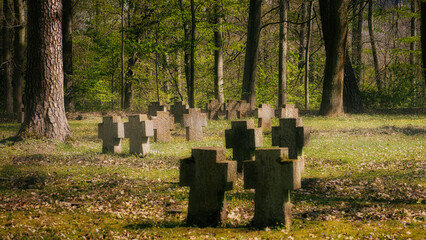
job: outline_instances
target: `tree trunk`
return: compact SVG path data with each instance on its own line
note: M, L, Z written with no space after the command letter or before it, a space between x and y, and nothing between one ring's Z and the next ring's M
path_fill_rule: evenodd
M326 52L326 60L324 74L324 81L322 98L320 110L320 114L324 116L337 116L344 115L343 100L344 61L345 60L348 24L347 8L348 4L347 0L319 0L320 12Z
M188 87L188 101L190 108L195 108L195 75L195 32L196 24L195 11L194 0L191 0L191 32L190 53L190 79Z
M368 26L369 30L370 40L372 51L374 65L375 73L376 84L379 92L383 91L382 90L382 87L381 76L379 68L379 62L377 54L377 50L373 23L373 14L374 8L373 1L369 0L368 22Z
M307 24L303 22L306 21L307 7L307 5L305 1L303 1L301 7L301 17L300 22L302 22L302 24L300 24L299 39L299 64L298 66L301 72L304 66L305 62L305 55L306 57L305 50L306 45L305 40L306 38ZM300 81L301 85L303 83L304 77L302 74Z
M343 97L344 109L345 113L363 113L364 111L361 96L354 71L352 67L351 61L349 56L350 55L346 54L344 68L344 84Z
M127 69L127 73L125 75L125 90L124 109L127 109L132 110L133 108L134 88L133 87L133 78L134 74L133 70L136 64L137 60L137 58L136 53L133 53L133 56L129 58L128 63Z
M8 113L13 113L14 108L13 101L13 88L12 84L13 78L12 73L13 75L13 69L11 49L11 39L12 31L11 33L12 19L12 14L10 0L3 0L3 32L2 36L3 40L3 76L5 83L6 94L5 95L5 111Z
M125 63L125 42L124 44L125 36L125 28L124 15L125 17L124 8L124 0L122 0L121 7L122 7L121 12L121 109L125 109Z
M214 25L215 23L214 30L214 44L215 48L214 53L215 60L214 71L215 76L214 83L214 91L215 97L221 104L224 103L223 82L223 45L222 34L221 30L222 18L220 15L222 11L222 8L219 3L216 2L214 8Z
M280 31L279 36L279 73L278 80L279 78L278 87L278 107L281 108L286 104L287 96L286 91L287 93L287 84L286 86L287 78L287 68L286 64L287 60L287 16L288 9L287 8L288 4L287 0L279 0L280 16L280 22L279 27Z
M64 76L64 95L65 107L66 111L71 112L75 112L75 103L73 93L73 55L72 51L73 47L72 31L73 17L72 0L62 0L63 8L63 17L62 24L63 28L62 32L63 36L63 54Z
M65 113L64 103L63 82L62 36L62 5L60 0L40 0L38 1L28 1L28 51L25 94L25 119L18 134L22 138L29 137L42 137L51 138L60 141L64 141L71 133Z
M21 107L23 103L22 99L23 95L24 77L25 48L25 11L24 4L22 0L14 0L15 24L14 50L14 71L13 82L14 108L14 112L19 114L21 111Z
M251 108L254 109L255 107L256 74L258 59L258 51L260 31L261 14L261 10L262 0L250 0L249 9L249 14L246 47L243 79L241 96L241 100L245 100L250 103Z
M415 63L415 58L414 54L415 48L415 42L412 41L410 44L410 54L409 61L411 65L414 65ZM411 19L411 36L414 37L416 36L416 27L417 29L416 22L416 17L413 16ZM414 15L416 12L416 0L411 0L411 10Z
M425 81L423 86L425 86L426 84L426 2L422 1L420 7L421 5L421 41L422 55L423 71L423 76ZM425 88L423 91L423 97L425 93Z
M310 55L310 48L311 36L312 22L311 17L312 19L313 5L313 0L311 0L309 4L308 11L309 21L307 25L307 35L305 55L305 62L306 60L305 67L304 81L305 89L305 109L309 111L310 106L309 99L309 75Z
M357 81L358 79L358 84L362 82L363 73L362 60L362 51L363 35L362 35L364 16L364 4L362 0L358 0L355 4L354 11L354 15L357 14L357 18L354 18L355 23L354 24L353 35L353 39L352 43L353 45L352 52L353 50L354 67L354 71Z

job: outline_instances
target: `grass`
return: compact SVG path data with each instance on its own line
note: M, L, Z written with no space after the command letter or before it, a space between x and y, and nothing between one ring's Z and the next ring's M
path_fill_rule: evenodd
M244 190L241 177L237 182L233 190L226 193L225 207L229 218L218 228L200 228L185 226L186 209L188 202L188 188L179 186L179 159L189 156L193 146L224 146L224 129L230 128L230 121L210 121L204 130L205 138L203 142L185 141L185 130L177 125L171 143L152 143L150 156L143 158L128 154L128 140L123 140L123 154L101 154L101 141L97 137L97 125L102 119L94 115L87 115L84 120L69 121L75 140L64 143L47 140L31 140L15 143L9 139L19 130L18 124L0 123L0 222L0 239L80 239L84 238L155 239L189 239L309 239L424 239L426 230L425 219L425 197L426 121L424 115L350 115L340 118L329 118L309 116L303 118L304 126L311 126L311 144L303 150L307 166L301 188L293 192L293 222L291 230L281 228L253 229L249 225L254 209L254 190ZM271 134L264 134L264 146L271 147ZM231 159L233 153L228 149L226 158Z

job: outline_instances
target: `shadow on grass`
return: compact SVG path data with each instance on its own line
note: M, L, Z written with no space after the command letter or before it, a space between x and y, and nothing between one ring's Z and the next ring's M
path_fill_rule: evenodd
M0 190L21 189L44 189L46 180L48 174L42 171L28 170L23 170L17 166L13 165L3 165L0 172Z
M141 230L151 228L170 228L185 227L189 227L185 222L177 221L162 221L158 222L148 221L142 221L140 222L134 223L124 226L125 229L136 230Z

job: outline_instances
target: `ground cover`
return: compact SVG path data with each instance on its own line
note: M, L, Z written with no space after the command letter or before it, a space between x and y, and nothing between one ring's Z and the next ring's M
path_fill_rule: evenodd
M31 239L51 238L64 239L87 238L130 239L135 238L146 239L167 238L186 239L253 239L258 238L281 239L304 239L308 238L337 239L423 239L426 230L425 213L426 115L350 115L340 118L328 118L312 116L303 116L303 125L312 127L311 143L304 151L306 166L302 188L292 193L294 221L290 231L280 227L260 230L251 228L249 224L254 212L254 191L244 190L241 176L233 191L227 192L225 206L229 217L221 227L201 229L184 225L188 200L188 188L177 185L179 174L179 159L190 155L192 146L225 146L224 129L231 128L230 120L209 121L204 131L204 142L185 141L185 130L177 125L170 143L153 143L150 156L143 158L128 154L128 140L123 141L123 154L101 154L101 141L97 137L97 123L102 122L99 115L83 114L83 119L69 121L75 138L63 144L48 140L30 140L14 143L11 138L19 128L18 124L0 123L0 239L22 238ZM264 145L271 148L271 135L267 132L264 136ZM232 151L227 149L227 158L231 159ZM272 125L279 124L276 119Z

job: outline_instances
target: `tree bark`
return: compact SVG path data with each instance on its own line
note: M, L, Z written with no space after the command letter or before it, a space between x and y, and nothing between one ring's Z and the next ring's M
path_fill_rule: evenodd
M71 133L65 113L64 103L63 82L62 36L62 4L60 0L41 0L37 1L28 1L28 47L25 95L25 118L18 135L22 138L28 137L49 138L60 141L64 141Z
M191 14L191 32L190 53L190 76L188 88L188 101L190 108L195 108L195 32L196 24L195 11L194 0L190 0Z
M364 111L361 96L354 71L352 67L351 61L349 56L350 55L346 54L344 68L344 86L343 97L344 109L345 113L363 113Z
M215 48L214 53L215 60L214 71L215 76L214 83L214 91L215 97L221 104L224 103L223 82L223 44L221 28L222 20L221 14L222 8L218 2L216 2L214 8L214 19L213 24L214 22L214 44Z
M426 86L426 2L422 1L421 2L421 43L422 53L423 75L425 81L423 86ZM423 97L425 93L425 88L423 91Z
M287 8L288 4L287 0L279 0L280 23L279 26L280 31L279 36L279 73L278 80L279 78L278 87L278 107L281 108L286 104L287 100L287 83L286 85L287 79L287 68L286 64L287 60L287 16L288 9Z
M25 49L25 11L24 4L22 0L14 0L15 24L14 50L14 59L13 84L14 108L14 112L19 114L21 112L21 108L23 104L22 97L23 97L24 75Z
M313 4L313 0L311 0L309 4L308 11L308 19L310 19L307 25L307 36L305 52L305 57L304 57L306 62L305 65L304 81L305 89L305 109L309 111L310 106L309 97L309 78L310 52L311 32L312 26L312 22L311 17L312 19Z
M125 42L124 44L125 36L125 23L124 19L125 15L124 10L124 0L122 0L121 7L122 7L121 12L121 109L125 109L125 63Z
M382 85L381 76L379 68L379 59L378 61L376 42L375 38L373 20L373 14L374 8L373 1L369 0L368 20L368 26L369 30L370 40L372 51L374 65L375 73L375 78L378 91L381 92L382 90Z
M353 67L356 78L359 84L360 83L362 82L363 73L362 60L363 56L362 53L363 35L362 35L364 16L364 4L362 0L357 0L355 4L354 11L354 15L357 14L357 18L354 18L355 23L354 23L352 47L354 63L354 67Z
M343 100L344 63L346 51L347 31L348 27L347 18L348 18L347 13L348 0L319 0L320 12L326 52L326 60L324 74L324 81L322 98L320 110L320 115L327 116L339 116L344 115Z
M256 74L258 59L258 51L260 31L261 14L261 10L262 0L250 0L249 9L249 14L246 47L243 79L241 96L241 100L245 100L250 103L251 108L254 109L255 107Z
M64 76L64 95L65 107L66 111L71 112L75 112L75 102L73 94L73 52L72 54L73 48L73 40L72 35L73 17L72 0L62 0L63 8L63 17L62 24L63 28L62 32L63 36L63 54Z
M4 95L5 99L5 111L8 113L13 113L14 108L13 101L13 88L12 84L13 80L13 69L11 49L11 37L12 33L11 29L12 23L12 7L9 0L3 0L3 30L2 28L3 34L3 52L3 77L5 84L6 94Z
M301 17L300 22L302 22L302 24L300 24L299 39L299 64L298 66L301 72L305 64L305 55L306 57L305 51L306 43L305 43L307 28L307 23L303 22L306 21L307 9L307 5L305 1L303 1L301 7ZM300 81L301 85L302 84L304 80L304 76L302 74Z

